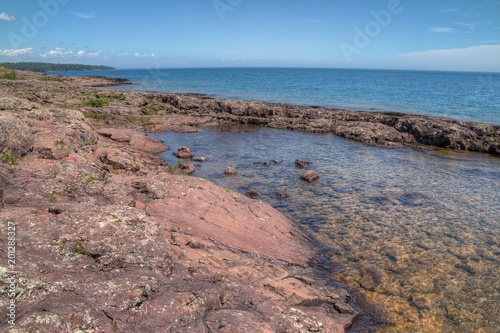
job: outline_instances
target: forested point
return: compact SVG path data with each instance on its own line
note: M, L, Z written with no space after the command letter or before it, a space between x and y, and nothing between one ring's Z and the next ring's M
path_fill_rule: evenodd
M114 67L106 66L94 65L72 64L56 64L52 63L32 62L25 62L11 63L7 62L5 63L0 63L0 66L9 69L21 70L37 72L65 71L73 71L96 70L114 70Z

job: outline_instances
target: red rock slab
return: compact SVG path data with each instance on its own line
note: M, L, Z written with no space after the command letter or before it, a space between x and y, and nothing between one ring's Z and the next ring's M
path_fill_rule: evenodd
M98 134L102 135L103 136L111 138L113 141L122 142L129 142L131 138L135 131L123 129L107 128L103 128L98 130Z
M215 242L231 248L280 260L306 267L312 254L311 249L307 246L303 234L284 216L265 203L247 198L237 193L229 193L206 180L193 177L178 177L176 181L165 181L164 186L170 195L158 200L147 203L147 213L159 217L176 225L186 232L198 236L205 236Z
M138 134L133 134L129 142L130 147L134 149L149 153L155 154L159 154L169 149L169 147L159 140L154 138L149 137L144 134L136 133Z

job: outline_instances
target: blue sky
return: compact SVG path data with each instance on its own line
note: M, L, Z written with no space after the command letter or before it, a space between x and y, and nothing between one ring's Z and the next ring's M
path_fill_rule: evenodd
M227 67L304 67L371 68L479 71L500 72L500 0L212 0L144 0L140 1L70 0L3 0L0 4L0 62L37 61L110 65L119 68Z

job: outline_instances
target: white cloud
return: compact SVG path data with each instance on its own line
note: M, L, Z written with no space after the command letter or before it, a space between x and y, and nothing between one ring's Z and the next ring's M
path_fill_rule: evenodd
M96 58L94 57L99 57L102 52L103 51L95 51L93 52L88 52L87 55L89 57Z
M32 48L26 48L24 49L10 49L0 50L0 56L15 57L22 55L25 55L32 54Z
M0 15L0 21L11 22L16 20L17 19L13 16L12 16L5 12L1 12Z
M455 31L455 29L448 27L431 27L430 29L429 27L429 32L436 33L446 33Z
M456 70L479 71L500 71L500 45L479 45L464 48L444 49L439 49L402 53L397 55L398 60L402 61L407 65L415 67L433 66L428 69L443 70Z
M97 14L93 12L92 13L74 12L68 11L68 13L69 13L80 18L85 19L94 19L98 16L95 15Z
M145 58L153 58L157 57L157 54L155 53L149 53L131 52L126 52L116 55L119 57L126 57Z
M80 58L81 57L85 56L86 52L83 50L79 50L81 51L76 52L76 56Z
M43 54L40 54L40 56L44 58L51 57L65 57L73 54L73 52L74 51L63 48L55 48L55 49Z

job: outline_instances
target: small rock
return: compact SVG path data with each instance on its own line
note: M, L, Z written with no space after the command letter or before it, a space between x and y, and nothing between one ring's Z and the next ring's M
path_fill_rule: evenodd
M194 157L193 160L196 161L201 162L205 162L206 160L206 158L204 157Z
M272 161L273 163L278 164L282 162L282 160L276 159Z
M289 196L289 194L287 193L277 193L277 196L280 198L288 198Z
M58 215L62 213L62 209L58 208L50 207L52 208L48 208L48 212L53 214Z
M312 182L318 179L319 177L319 175L314 171L312 170L308 170L310 171L306 171L301 177L301 179L308 182Z
M295 162L295 166L296 165L303 168L309 165L310 164L312 163L307 161L301 160L296 160Z
M176 157L183 159L189 159L193 157L194 156L191 151L190 148L182 146L178 148L178 151L173 153Z
M251 189L245 194L251 198L253 198L259 195L258 192L254 191L256 190Z
M229 166L231 167L227 167L225 170L225 174L228 175L233 175L237 173L237 170L233 167Z
M194 173L196 169L195 169L194 165L187 163L183 163L185 164L181 164L180 168L182 171L184 173L189 175Z

